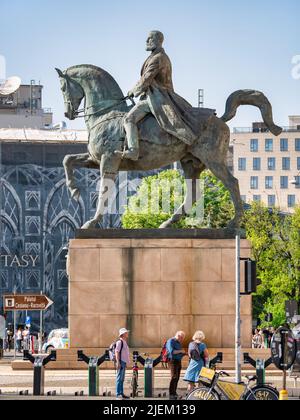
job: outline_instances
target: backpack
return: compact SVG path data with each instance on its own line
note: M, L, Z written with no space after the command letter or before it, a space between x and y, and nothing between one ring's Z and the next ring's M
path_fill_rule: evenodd
M165 341L162 348L161 353L161 361L163 365L167 365L171 360L169 353L167 349L167 341Z
M200 352L199 347L197 343L193 342L191 347L192 347L189 351L189 356L190 360L199 361L202 359L205 363L204 352Z
M118 339L110 345L109 350L109 357L112 362L116 363L116 347L118 342L121 341L121 349L120 353L122 353L123 347L124 344L122 340Z

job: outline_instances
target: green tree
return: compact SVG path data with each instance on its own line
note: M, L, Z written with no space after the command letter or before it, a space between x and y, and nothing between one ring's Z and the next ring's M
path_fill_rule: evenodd
M128 205L122 218L123 227L128 229L147 228L157 228L165 221L169 219L177 208L182 204L186 190L184 178L177 170L167 170L155 175L143 179L136 195L130 198ZM225 188L221 182L208 171L201 173L200 181L204 192L203 197L204 213L202 218L197 217L195 205L189 216L179 221L174 227L183 228L191 228L204 227L221 228L226 226L228 222L233 216L234 210L229 191Z
M247 236L252 245L253 258L257 261L258 275L261 281L257 293L254 297L254 316L260 318L264 325L264 318L267 313L272 313L274 318L273 325L276 327L285 323L285 300L295 299L299 300L300 296L299 270L300 266L300 254L299 250L300 244L300 208L295 209L295 213L283 217L277 209L270 210L260 203L253 203L251 210L247 211L244 217Z

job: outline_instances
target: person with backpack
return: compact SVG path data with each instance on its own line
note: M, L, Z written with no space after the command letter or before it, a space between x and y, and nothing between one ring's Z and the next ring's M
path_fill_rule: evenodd
M129 347L127 343L129 334L129 332L126 328L122 328L119 332L119 338L116 342L111 345L110 350L110 358L115 361L117 374L116 379L116 393L117 399L130 399L124 393L124 384L126 371L126 367L130 364L130 354Z
M169 339L166 344L167 353L168 353L169 366L171 373L171 379L169 389L169 394L170 400L177 400L178 398L177 389L181 371L182 367L182 359L186 354L186 353L182 346L185 338L185 332L179 330L174 337Z
M209 361L209 354L206 346L204 342L205 336L202 331L197 331L194 335L192 341L189 345L188 351L188 355L190 360L189 365L187 369L185 374L184 381L188 382L188 393L192 392L195 388L195 384L199 382L199 375L202 368L208 365Z

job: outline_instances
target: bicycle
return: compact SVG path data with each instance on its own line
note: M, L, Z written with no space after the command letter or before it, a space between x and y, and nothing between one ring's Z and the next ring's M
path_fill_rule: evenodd
M132 394L132 398L134 398L138 397L138 374L139 370L138 363L138 352L134 352L133 355L133 364L132 373L131 384Z
M217 372L211 369L203 368L200 373L199 381L202 385L195 389L187 396L187 400L279 400L279 393L276 389L268 385L250 386L251 383L257 380L257 376L245 376L248 382L242 382L238 384L230 382L221 379L219 378L230 377L230 375L223 371Z

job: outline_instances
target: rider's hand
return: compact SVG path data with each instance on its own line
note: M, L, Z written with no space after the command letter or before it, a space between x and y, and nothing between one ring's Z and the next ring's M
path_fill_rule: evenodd
M119 369L120 371L121 365L120 361L117 361L116 364L116 368L118 371Z
M129 98L134 98L135 94L136 93L132 90L130 90L127 95Z

